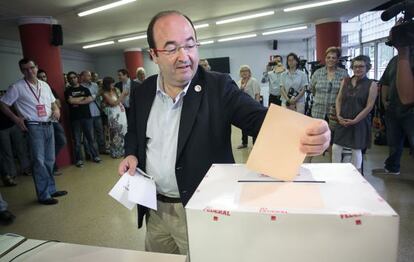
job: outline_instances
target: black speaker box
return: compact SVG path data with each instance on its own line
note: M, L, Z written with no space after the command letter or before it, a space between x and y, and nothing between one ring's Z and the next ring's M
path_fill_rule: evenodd
M57 24L53 24L55 25L52 25L52 34L51 43L52 45L57 46L63 45L63 37L62 26Z
M277 50L278 46L278 41L277 40L273 40L273 50Z

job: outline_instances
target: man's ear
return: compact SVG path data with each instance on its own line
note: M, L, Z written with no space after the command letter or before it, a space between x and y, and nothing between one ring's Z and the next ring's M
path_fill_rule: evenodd
M158 64L157 59L158 57L153 49L149 49L149 53L151 58L151 61L152 59L154 63Z

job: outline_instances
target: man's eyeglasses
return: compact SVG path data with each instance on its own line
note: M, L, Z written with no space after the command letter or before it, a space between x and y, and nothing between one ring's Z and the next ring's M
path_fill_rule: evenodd
M201 45L197 42L198 43L184 45L182 46L176 46L170 45L165 49L153 49L155 53L159 52L163 53L167 55L174 55L179 52L180 49L184 49L187 52L191 51Z

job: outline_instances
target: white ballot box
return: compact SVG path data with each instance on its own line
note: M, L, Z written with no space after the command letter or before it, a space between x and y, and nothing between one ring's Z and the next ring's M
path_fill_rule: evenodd
M395 262L397 259L399 216L351 164L302 164L300 175L292 182L283 182L250 171L242 164L217 164L212 166L186 206L189 242L189 250L191 262L223 261L230 262L260 262L264 261L299 262Z

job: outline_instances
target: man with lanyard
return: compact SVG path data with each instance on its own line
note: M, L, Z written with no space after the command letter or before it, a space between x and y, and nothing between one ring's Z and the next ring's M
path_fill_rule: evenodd
M233 125L245 130L249 136L257 136L267 110L256 101L240 90L235 83L228 75L204 70L198 63L198 44L195 29L190 19L177 11L163 11L154 16L148 26L147 35L152 60L159 66L160 74L149 77L132 95L128 131L125 137L125 159L120 163L118 171L121 176L128 171L129 175L134 175L137 166L153 177L157 188L157 211L149 210L142 206L138 206L138 226L142 227L144 215L146 218L146 232L145 250L155 252L188 254L188 245L185 214L184 207L213 163L234 163L231 144L231 129ZM312 155L322 154L329 144L330 134L328 126L323 120L306 129L300 143L301 152Z
M127 117L128 119L130 104L130 97L134 90L138 87L140 83L131 80L129 76L129 72L125 69L121 69L119 70L118 71L118 76L119 82L115 84L115 88L116 86L121 92L122 93L126 93L126 95L123 101L123 104L125 108Z
M19 68L25 77L9 87L8 91L1 99L1 110L20 127L24 131L28 131L33 161L33 178L39 203L47 205L57 204L58 200L54 198L66 195L68 191L56 191L55 182L53 175L53 167L55 160L54 137L53 128L51 120L60 118L60 111L55 103L55 99L48 84L42 81L38 81L37 76L38 69L34 61L27 59L23 59L19 61ZM14 103L18 111L21 116L16 115L10 108Z
M89 105L90 110L93 121L94 137L98 145L99 153L104 154L108 154L108 150L106 148L103 127L100 109L98 106L97 98L99 94L99 89L97 84L92 81L91 71L82 71L80 75L81 79L81 85L87 88L90 92L92 96L93 100ZM86 146L86 150L89 154L89 150ZM91 156L91 154L88 155Z
M55 159L59 153L63 148L67 142L66 139L65 133L63 127L57 119L52 119L53 129L54 129L55 149ZM43 81L47 83L47 75L45 71L41 69L39 69L37 75L38 79ZM59 110L62 106L62 105L58 96L58 95L55 90L51 86L51 90L56 100L55 103L58 106ZM59 175L63 175L62 174L55 161L54 168L54 174L55 176Z

